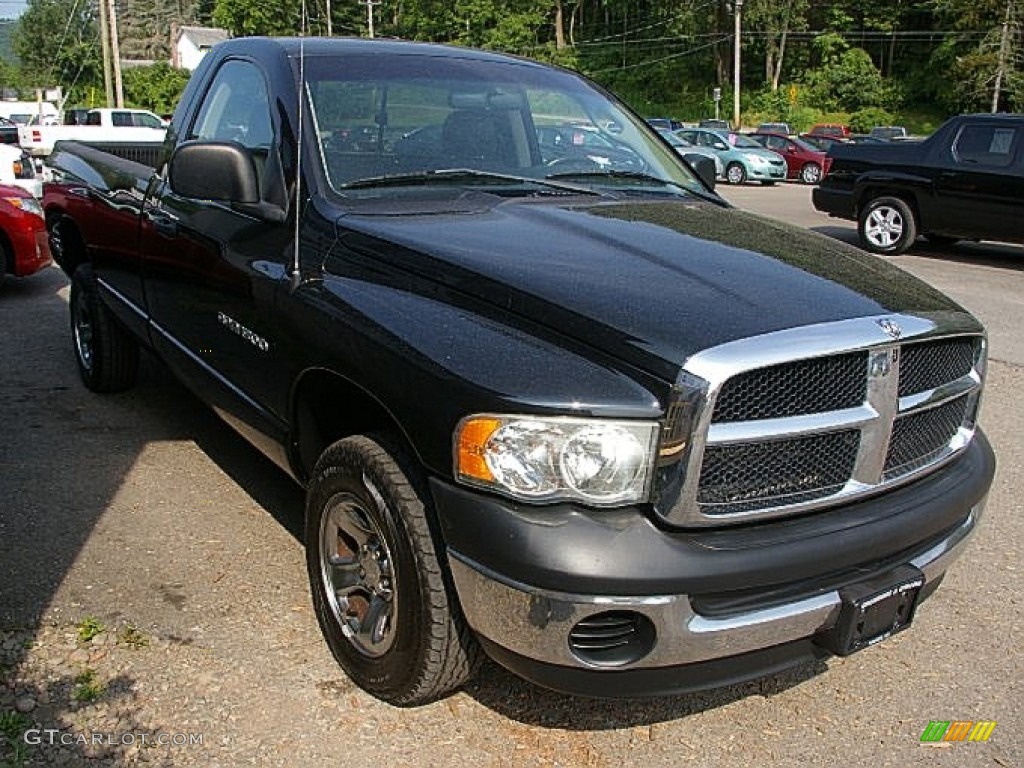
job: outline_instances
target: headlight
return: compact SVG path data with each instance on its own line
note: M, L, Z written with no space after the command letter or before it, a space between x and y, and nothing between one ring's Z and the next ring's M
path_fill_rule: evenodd
M748 155L747 158L748 161L755 165L764 165L768 163L767 158L759 155Z
M10 204L27 212L35 214L41 217L43 216L43 210L40 204L35 198L27 197L5 197L4 199Z
M659 430L658 423L518 416L476 415L464 419L457 428L455 438L455 474L457 479L468 484L486 488L523 500L537 502L576 500L598 506L622 505L645 500L657 445Z

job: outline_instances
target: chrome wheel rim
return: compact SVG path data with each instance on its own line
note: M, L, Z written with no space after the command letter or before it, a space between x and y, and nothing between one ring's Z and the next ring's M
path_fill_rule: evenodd
M816 165L809 165L804 167L803 172L803 178L805 182L810 184L817 183L820 179L820 168Z
M743 181L745 174L744 170L739 165L732 165L727 170L727 179L732 184L738 184Z
M878 248L892 248L903 236L905 224L902 216L898 210L890 206L879 206L871 211L866 218L865 227L865 236L869 243Z
M76 292L74 304L74 317L73 328L76 353L81 364L87 371L91 371L93 363L93 324L86 299L82 292Z
M392 557L386 539L361 500L351 493L338 493L329 500L321 519L319 542L319 558L322 583L332 615L342 633L357 651L368 657L383 656L393 645L397 624L397 588ZM364 478L364 482L380 503L379 493Z

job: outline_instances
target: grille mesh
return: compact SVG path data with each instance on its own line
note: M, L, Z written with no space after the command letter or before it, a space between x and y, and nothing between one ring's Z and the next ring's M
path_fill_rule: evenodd
M902 359L900 368L899 397L925 392L965 376L972 370L979 352L979 340L974 338L957 338L907 345L902 350Z
M939 458L964 422L969 397L963 396L938 407L900 417L895 421L885 465L884 479L889 480L906 474Z
M852 474L859 444L859 430L847 430L839 432L770 442L708 447L705 452L698 500L705 514L731 514L761 507L800 503L830 495L841 489Z
M715 400L711 425L748 422L749 441L741 444L706 442L695 493L700 514L705 520L760 513L774 517L789 508L798 509L817 506L838 494L856 496L865 492L849 484L854 477L871 488L917 473L947 457L961 428L973 418L974 389L940 406L916 408L896 415L891 430L870 427L874 418L885 418L897 404L886 400L926 393L968 376L976 366L984 343L978 335L909 342L900 346L899 383L880 381L869 388L869 350L792 361L740 373L725 381ZM814 433L780 436L790 424L765 423L759 435L758 422L787 419L814 413ZM851 427L837 412L867 404L875 415L862 426ZM880 452L885 454L884 468L872 478Z
M717 398L713 420L717 423L721 423L778 418L837 410L859 406L864 402L866 390L867 353L860 352L844 355L799 361L751 371L738 375L727 382Z

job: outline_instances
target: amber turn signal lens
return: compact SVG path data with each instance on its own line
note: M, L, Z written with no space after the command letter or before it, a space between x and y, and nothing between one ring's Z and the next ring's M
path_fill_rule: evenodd
M501 425L501 421L494 418L481 417L468 420L463 424L458 436L458 471L460 475L491 483L494 477L485 459L485 447L488 440L491 436Z

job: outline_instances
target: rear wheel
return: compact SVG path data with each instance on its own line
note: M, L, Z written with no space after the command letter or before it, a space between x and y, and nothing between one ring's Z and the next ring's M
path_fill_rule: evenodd
M354 682L377 697L396 705L420 705L443 696L461 686L473 673L479 653L438 555L440 549L428 522L430 495L414 462L388 436L355 436L338 441L319 458L308 488L306 518L307 565L315 610L322 630L335 658Z
M861 243L865 249L878 254L899 254L909 249L916 239L917 227L913 211L905 201L899 198L883 196L873 199L861 212L858 224L858 232Z
M807 184L816 184L820 182L822 174L821 171L821 167L815 163L807 163L802 168L800 174L802 181Z
M77 364L81 378L86 387L95 392L116 392L125 390L133 385L137 376L139 356L138 342L119 324L99 298L97 281L90 264L83 264L76 269L72 277L70 299L70 322Z
M726 170L726 179L729 184L736 185L743 184L747 178L747 174L745 169L741 163L733 163L729 164Z

